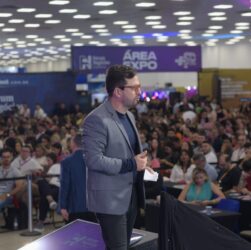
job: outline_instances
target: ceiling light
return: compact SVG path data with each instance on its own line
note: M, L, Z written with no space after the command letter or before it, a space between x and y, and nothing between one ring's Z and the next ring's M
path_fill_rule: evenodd
M136 29L125 29L124 32L127 33L135 33L139 31Z
M92 27L91 28L97 29L101 28L101 29L106 27L106 25L104 24L94 24L90 26Z
M167 42L168 38L169 37L163 36L159 36L155 39L159 42Z
M75 36L81 36L85 34L81 32L75 32L77 33L73 33L70 35Z
M217 45L213 42L206 42L206 45L209 46L215 46Z
M40 24L38 24L32 23L34 24L31 23L29 24L28 24L23 25L27 28L36 28L40 26Z
M27 42L25 41L17 41L16 44L25 44Z
M230 33L233 34L239 34L244 32L241 30L231 30Z
M212 12L207 14L209 15L207 16L224 16L225 14L225 12Z
M83 39L92 39L94 37L91 35L84 35L80 37Z
M117 10L102 10L98 12L100 13L98 14L103 14L107 15L112 14L116 14L117 12Z
M92 45L100 44L99 43L99 41L89 41L88 43Z
M14 42L18 41L18 38L8 38L7 41L10 42Z
M176 25L182 26L191 25L191 22L177 22Z
M152 28L155 29L166 29L167 26L165 25L153 25Z
M142 35L137 35L133 36L133 39L144 39L144 36Z
M241 16L248 17L250 17L251 16L251 12L245 12L241 14Z
M249 30L251 28L248 26L237 26L236 29L243 30Z
M105 33L110 31L107 29L96 29L95 32L100 33Z
M163 18L160 16L146 16L145 19L148 20L159 20Z
M51 5L65 5L70 3L70 1L66 0L53 0L48 3Z
M197 44L193 41L188 41L184 43L188 46L196 46Z
M76 28L68 28L70 29L66 29L65 32L70 32L70 33L74 32L78 32L80 30Z
M111 38L110 41L113 42L120 42L122 40L119 38Z
M73 44L73 46L84 46L84 44L82 43L77 43Z
M224 27L222 26L209 26L209 29L216 29L214 30L222 29Z
M7 22L11 23L23 23L24 21L24 19L12 19Z
M235 23L236 26L247 26L251 24L247 22L238 22L240 23Z
M116 21L112 23L115 25L124 25L130 23L127 21Z
M59 40L62 42L70 42L71 40L71 38L63 38Z
M208 33L213 34L219 32L216 30L206 30L205 33Z
M41 44L48 45L52 43L51 41L42 41Z
M124 29L133 29L137 27L136 25L125 25L121 27Z
M26 35L26 38L30 39L34 39L38 37L38 35Z
M192 39L192 36L188 35L189 36L182 36L179 38L184 39Z
M182 16L178 18L180 21L185 21L194 20L195 18L196 17L188 16Z
M144 24L148 25L158 25L162 22L158 21L149 21Z
M35 18L51 18L52 16L52 14L37 14L36 13Z
M3 27L2 32L15 32L17 30L14 28L4 28Z
M191 33L191 30L180 30L179 33Z
M106 33L101 33L98 35L103 36L110 36L112 34L108 32L104 32Z
M4 23L0 23L0 27L2 27L6 25Z
M67 37L64 35L55 35L54 38L57 39L61 39Z
M168 43L167 46L172 47L177 46L177 44L175 43Z
M45 23L48 24L56 24L61 23L61 20L46 20Z
M0 13L0 17L9 17L13 15L14 14L8 13Z
M222 21L227 20L227 17L212 17L211 20L214 21Z
M36 9L34 8L21 8L17 9L17 12L28 13L30 13L36 11Z
M91 17L89 14L77 14L79 15L74 15L73 18L76 19L87 19Z
M59 13L76 13L77 11L77 9L63 9L59 10Z
M152 7L156 5L154 2L139 2L141 3L136 3L135 6L138 7Z
M112 1L101 1L93 3L94 6L110 6L114 4Z
M163 36L163 34L161 33L153 33L152 36L154 37Z
M219 4L221 5L217 5L213 6L213 8L218 9L228 9L233 8L233 5L225 4Z
M38 45L35 43L27 43L27 47L28 46L32 47Z
M189 15L192 13L189 11L177 11L179 12L174 12L173 15L178 16Z
M214 36L214 34L206 33L202 34L203 37L210 37Z

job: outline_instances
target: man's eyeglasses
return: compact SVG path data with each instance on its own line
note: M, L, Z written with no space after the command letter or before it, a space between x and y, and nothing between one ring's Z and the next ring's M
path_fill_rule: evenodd
M123 90L126 88L129 88L135 91L139 91L141 89L141 85L129 85L127 86L123 86L119 88Z

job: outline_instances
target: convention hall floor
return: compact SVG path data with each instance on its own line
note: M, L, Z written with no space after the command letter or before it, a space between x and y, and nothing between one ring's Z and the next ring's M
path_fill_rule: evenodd
M55 228L51 223L45 225L45 230L41 235L32 237L22 236L20 236L20 233L28 230L7 231L9 232L7 232L2 229L0 229L0 249L3 250L17 250L27 244L55 230ZM0 225L4 225L1 213L0 215ZM61 226L64 224L60 223L57 223L56 226ZM58 221L58 218L55 219Z

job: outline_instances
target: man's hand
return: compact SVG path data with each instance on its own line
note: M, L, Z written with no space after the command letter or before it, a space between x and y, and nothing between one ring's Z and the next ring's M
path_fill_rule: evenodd
M61 214L64 220L68 221L69 219L69 215L67 210L65 209L61 209Z
M135 156L135 158L137 166L137 171L142 171L146 169L147 163L147 151L145 151Z

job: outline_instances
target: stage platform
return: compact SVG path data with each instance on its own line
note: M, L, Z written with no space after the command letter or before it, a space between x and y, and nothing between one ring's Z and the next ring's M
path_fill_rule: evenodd
M104 250L105 248L104 243L102 238L100 226L98 224L81 220L77 220L49 234L44 236L25 246L18 250L51 250L49 249L58 250ZM157 250L158 239L158 235L156 233L152 233L145 231L134 229L132 237L135 241L129 249L136 250Z

